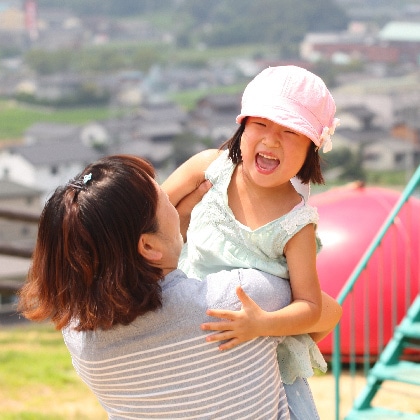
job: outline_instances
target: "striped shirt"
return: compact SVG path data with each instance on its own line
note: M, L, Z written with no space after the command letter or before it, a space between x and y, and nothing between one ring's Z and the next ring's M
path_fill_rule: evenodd
M272 311L288 304L290 297L290 287L287 281L253 270L236 270L209 275L204 281L187 278L181 270L175 270L162 281L163 308L139 317L128 326L119 326L107 331L76 332L70 327L63 331L64 340L71 354L74 367L79 375L94 393L108 414L110 419L269 419L289 419L287 401L281 381L276 355L276 348L281 338L263 337L242 344L228 351L220 352L217 343L206 343L205 338L206 333L200 330L201 323L213 320L204 313L207 308L239 309L241 305L236 295L236 287L240 285L263 309Z

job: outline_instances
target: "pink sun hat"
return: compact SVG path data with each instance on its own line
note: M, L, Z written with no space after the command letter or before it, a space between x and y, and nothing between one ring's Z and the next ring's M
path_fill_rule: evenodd
M340 121L334 117L336 110L334 99L322 79L305 69L291 65L287 66L269 67L258 74L245 88L242 98L242 110L235 120L239 125L246 116L266 118L278 124L289 128L306 136L314 142L317 147L323 147L324 154L332 149L331 137Z

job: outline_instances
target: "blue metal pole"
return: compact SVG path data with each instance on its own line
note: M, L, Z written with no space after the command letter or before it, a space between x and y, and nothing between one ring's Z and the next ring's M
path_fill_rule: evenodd
M337 297L337 302L342 305L346 297L352 290L357 280L367 265L369 260L381 242L389 227L393 224L395 219L402 207L410 197L415 189L420 183L420 165L407 184L399 199L377 234L353 271L348 280L343 287ZM334 330L333 339L333 349L332 368L335 381L335 420L339 420L340 412L340 384L339 382L341 374L340 329L339 323Z

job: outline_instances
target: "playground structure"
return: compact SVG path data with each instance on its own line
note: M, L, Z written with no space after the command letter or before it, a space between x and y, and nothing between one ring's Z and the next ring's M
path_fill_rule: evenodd
M420 200L412 196L400 212L389 233L382 241L380 252L373 255L363 274L369 280L355 285L351 301L344 302L341 324L341 340L340 345L342 360L348 359L351 353L358 360L368 350L373 361L392 336L396 324L400 322L414 299L420 291L419 272L420 243ZM366 187L360 183L353 183L347 186L334 188L311 197L310 203L318 208L320 216L318 231L324 246L318 257L317 266L322 289L336 298L373 239L402 195L396 190L374 187ZM319 344L321 350L327 357L332 354L333 337L329 336ZM383 319L374 315L383 312ZM365 330L368 325L369 333L365 338ZM354 310L358 316L351 318ZM364 313L369 314L366 320Z

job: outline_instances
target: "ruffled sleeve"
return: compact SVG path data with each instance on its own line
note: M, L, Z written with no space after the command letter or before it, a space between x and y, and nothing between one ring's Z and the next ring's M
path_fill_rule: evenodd
M231 175L233 171L235 166L228 156L228 150L224 150L217 159L214 160L209 166L205 172L205 178L212 182L213 185L219 185L219 181L224 180L223 185L230 182Z
M302 335L287 336L281 344L277 348L277 354L282 380L285 384L291 384L295 381L297 377L306 378L313 376L314 369L317 369L325 373L327 370L327 365L317 345L307 333Z

